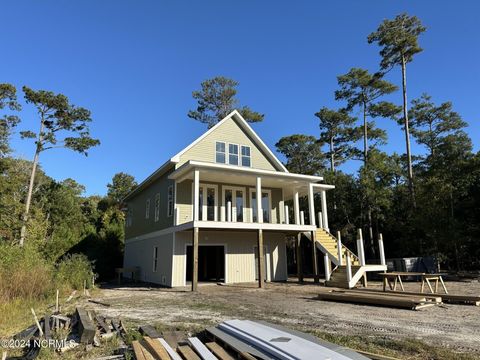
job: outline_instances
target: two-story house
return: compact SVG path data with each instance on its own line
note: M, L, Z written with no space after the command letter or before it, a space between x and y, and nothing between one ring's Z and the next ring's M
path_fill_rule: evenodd
M326 261L339 265L338 256L334 253L337 242L328 232L328 219L325 193L334 186L322 184L323 177L290 173L237 111L234 111L177 154L168 160L125 198L127 209L124 267L139 267L141 280L172 287L185 286L190 282L194 291L198 281L211 281L227 283L258 282L261 287L264 281L283 281L287 279L286 235L306 234L315 241L317 237L330 239L329 246L336 244L332 249L318 241L313 250L319 249L324 252ZM316 213L314 207L314 196L317 192L321 197L321 211ZM300 210L299 197L308 197L308 211ZM315 256L315 272L317 267Z

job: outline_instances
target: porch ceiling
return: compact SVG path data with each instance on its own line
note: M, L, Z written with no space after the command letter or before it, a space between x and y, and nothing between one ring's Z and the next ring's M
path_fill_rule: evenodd
M200 182L205 182L222 183L239 185L255 187L257 176L262 177L262 188L280 188L284 190L285 201L292 197L294 191L298 191L301 196L307 195L309 184L314 183L316 188L325 188L326 191L334 186L323 184L317 184L323 180L323 177L271 171L217 164L194 161L189 161L173 172L168 178L181 182L188 179L193 181L194 170L200 170Z

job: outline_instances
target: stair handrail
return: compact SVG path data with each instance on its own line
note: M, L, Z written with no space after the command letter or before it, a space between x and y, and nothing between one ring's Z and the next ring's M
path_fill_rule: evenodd
M346 250L355 260L359 261L359 257L342 243L342 248ZM324 228L320 228L317 230L321 230L323 231L332 237L332 238L337 239L335 236L325 229Z

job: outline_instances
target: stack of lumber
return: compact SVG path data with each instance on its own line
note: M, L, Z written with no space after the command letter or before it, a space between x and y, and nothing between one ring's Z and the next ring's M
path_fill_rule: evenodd
M434 296L425 294L419 295L415 295L400 293L357 290L333 290L326 292L322 292L318 295L318 299L322 300L351 303L381 306L415 310L418 310L441 303L441 298L435 295Z
M428 299L429 298L434 298L439 299L439 302L454 304L480 306L480 296L472 295L464 295L448 294L438 293L432 294L417 292L412 292L396 291L388 290L384 292L380 290L368 289L356 289L352 291L361 292L368 292L377 294L380 293L400 295L415 296L424 296Z
M334 344L319 340L313 336L264 322L257 322L245 320L230 320L222 323L216 327L208 328L206 332L211 340L203 342L198 337L189 337L181 340L176 333L164 333L161 337L152 326L140 326L140 330L144 335L143 339L131 342L136 360L142 360L156 359L163 360L232 360L237 359L254 360L258 359L265 360L294 360L308 360L312 359L325 360L367 360L368 358L354 351Z

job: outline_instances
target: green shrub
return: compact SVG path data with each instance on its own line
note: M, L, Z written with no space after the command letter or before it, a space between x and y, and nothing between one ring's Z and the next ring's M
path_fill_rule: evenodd
M93 263L83 254L71 254L67 255L58 263L56 276L58 281L61 285L70 287L77 290L82 289L85 281L88 288L91 287L93 278L95 276Z
M6 244L0 244L0 302L4 303L10 301L17 299L36 299L48 296L54 287L53 278L53 267L45 261L34 246L27 246L22 247Z

